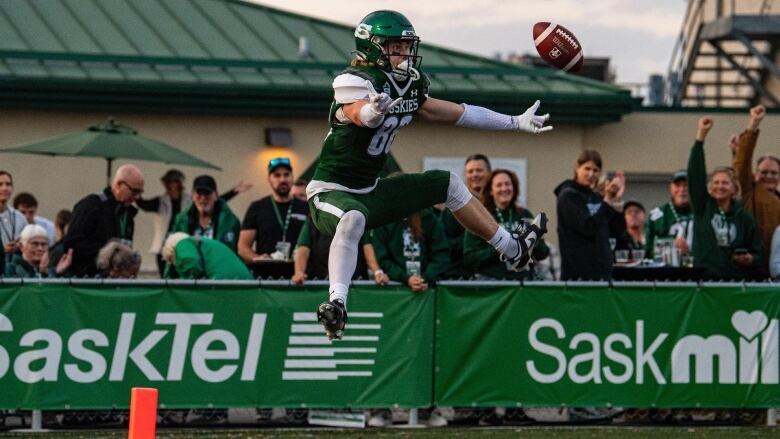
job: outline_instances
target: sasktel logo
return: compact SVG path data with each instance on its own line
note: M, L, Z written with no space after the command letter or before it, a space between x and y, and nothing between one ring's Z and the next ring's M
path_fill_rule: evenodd
M666 384L666 380L660 369L655 355L661 345L667 341L669 333L660 333L650 342L645 341L645 321L636 320L634 339L623 333L613 333L601 341L595 333L584 332L575 334L568 343L568 349L582 351L582 347L588 347L588 351L576 354L570 358L558 347L540 340L542 334L545 340L550 340L551 335L560 340L565 340L567 336L565 328L559 321L549 318L542 318L535 321L529 328L528 339L531 346L536 352L552 358L557 365L552 370L546 363L544 368L532 360L525 361L526 369L533 380L542 383L554 383L563 379L566 374L572 382L580 384L591 382L599 384L604 382L620 384L632 381L641 384L651 377L659 384ZM740 336L736 345L732 340L734 336L715 334L705 337L698 335L687 335L676 341L671 352L671 383L676 384L696 383L701 384L776 384L780 382L779 352L780 326L777 319L770 319L761 311L746 312L741 310L734 313L731 318L732 328ZM713 375L717 363L717 378Z

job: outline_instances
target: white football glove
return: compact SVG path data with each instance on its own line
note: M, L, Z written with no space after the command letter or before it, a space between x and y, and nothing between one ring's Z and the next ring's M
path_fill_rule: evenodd
M513 128L522 131L536 134L552 130L553 126L543 126L550 116L549 114L539 115L535 114L540 105L540 100L535 100L537 101L521 115L513 116Z
M365 84L368 92L368 104L364 105L360 110L360 119L364 126L375 128L379 126L383 121L386 114L393 108L401 102L402 96L394 100L386 93L377 93L370 81L366 80Z

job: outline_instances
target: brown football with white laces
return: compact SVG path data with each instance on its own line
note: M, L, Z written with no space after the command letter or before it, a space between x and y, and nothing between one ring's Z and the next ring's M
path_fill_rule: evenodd
M567 29L563 26L556 23L544 22L537 22L533 28L533 36L536 49L539 54L546 62L555 67L566 72L571 71L579 71L582 67L584 59L582 47L577 38Z

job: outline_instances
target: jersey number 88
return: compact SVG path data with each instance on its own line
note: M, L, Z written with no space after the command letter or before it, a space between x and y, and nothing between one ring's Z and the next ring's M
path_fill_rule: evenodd
M387 154L398 130L407 125L412 121L413 115L406 115L400 118L397 116L392 115L387 117L386 117L383 123L377 130L370 142L367 151L368 154L372 156L378 156L382 154Z

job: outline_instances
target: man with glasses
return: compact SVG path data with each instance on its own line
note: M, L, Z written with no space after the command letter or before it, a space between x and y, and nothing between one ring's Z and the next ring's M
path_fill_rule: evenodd
M746 130L739 137L739 142L733 162L735 175L741 187L741 197L746 209L753 215L756 220L762 242L764 255L764 261L768 261L771 247L773 233L780 224L780 193L777 186L780 181L780 158L770 155L763 156L758 159L755 175L751 171L751 163L759 133L759 126L767 112L764 106L759 105L750 109L749 120ZM762 270L768 274L768 268L765 264Z
M268 174L267 179L272 192L270 196L265 197L254 202L250 205L245 215L241 228L238 247L239 256L248 263L260 260L276 259L281 260L290 260L292 247L297 240L306 219L308 208L306 202L294 198L291 193L293 182L292 168L290 159L285 157L271 159L268 165Z
M95 261L100 249L112 239L117 239L132 247L134 228L134 220L137 210L133 205L134 201L142 195L144 188L144 176L136 166L127 164L118 168L110 186L99 193L87 195L74 206L70 225L64 239L64 248L73 250L73 261L68 272L73 277L94 277L99 273Z

